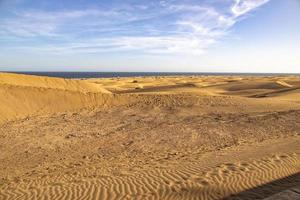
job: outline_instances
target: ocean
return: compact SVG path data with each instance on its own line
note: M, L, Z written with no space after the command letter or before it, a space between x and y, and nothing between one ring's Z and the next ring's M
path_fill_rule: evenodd
M298 75L296 74L289 74L259 73L218 73L196 72L186 72L188 73L180 72L47 72L28 71L24 72L10 72L13 73L43 76L53 77L68 78L80 79L91 78L100 78L121 77L134 77L155 76L257 76L288 75Z

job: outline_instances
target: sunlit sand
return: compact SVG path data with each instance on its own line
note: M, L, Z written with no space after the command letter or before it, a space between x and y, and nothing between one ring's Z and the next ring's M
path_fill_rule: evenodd
M194 76L85 79L78 80L0 73L0 199L223 199L262 199L287 189L300 185L300 80L299 76L260 77L242 76ZM274 183L272 182L289 177L288 182Z

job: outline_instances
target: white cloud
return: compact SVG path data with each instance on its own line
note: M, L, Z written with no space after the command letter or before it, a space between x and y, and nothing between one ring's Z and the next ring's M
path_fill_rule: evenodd
M49 21L54 21L72 19L80 18L85 17L92 17L90 16L99 17L108 17L117 16L119 13L113 10L108 10L106 11L94 9L88 9L84 10L67 10L63 11L45 12L33 10L31 10L24 12L16 13L16 15L18 15L23 18L27 18L32 20Z
M269 1L270 0L235 0L235 2L231 9L233 13L235 16L239 16L243 15L252 10L261 6Z
M33 51L60 52L65 53L93 53L109 51L137 51L148 54L174 53L198 55L202 53L213 44L221 40L241 17L252 10L261 6L270 0L234 0L231 6L218 8L207 4L203 5L198 3L190 4L162 1L155 7L139 5L128 5L117 8L113 8L104 10L99 8L83 10L64 10L49 12L38 10L15 11L15 16L0 19L0 38L9 35L29 40L47 41L49 39L55 39L56 43L41 42L36 46L18 46L19 50L30 49Z

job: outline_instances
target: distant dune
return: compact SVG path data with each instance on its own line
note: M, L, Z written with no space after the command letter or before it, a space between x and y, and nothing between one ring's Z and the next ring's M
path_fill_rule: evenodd
M296 76L269 77L231 76L190 76L111 78L77 80L4 73L0 73L0 199L162 199L263 199L283 191L295 191L300 184L300 78Z

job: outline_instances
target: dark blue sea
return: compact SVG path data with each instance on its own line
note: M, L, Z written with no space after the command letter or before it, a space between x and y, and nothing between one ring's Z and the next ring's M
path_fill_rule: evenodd
M50 77L71 78L77 78L75 79L84 78L100 78L121 77L135 77L154 76L212 76L210 75L217 76L257 76L288 75L296 75L294 74L283 74L261 73L210 73L190 72L186 73L180 72L36 72L32 72L29 71L25 72L12 72L10 73L26 74L31 75L46 76Z

